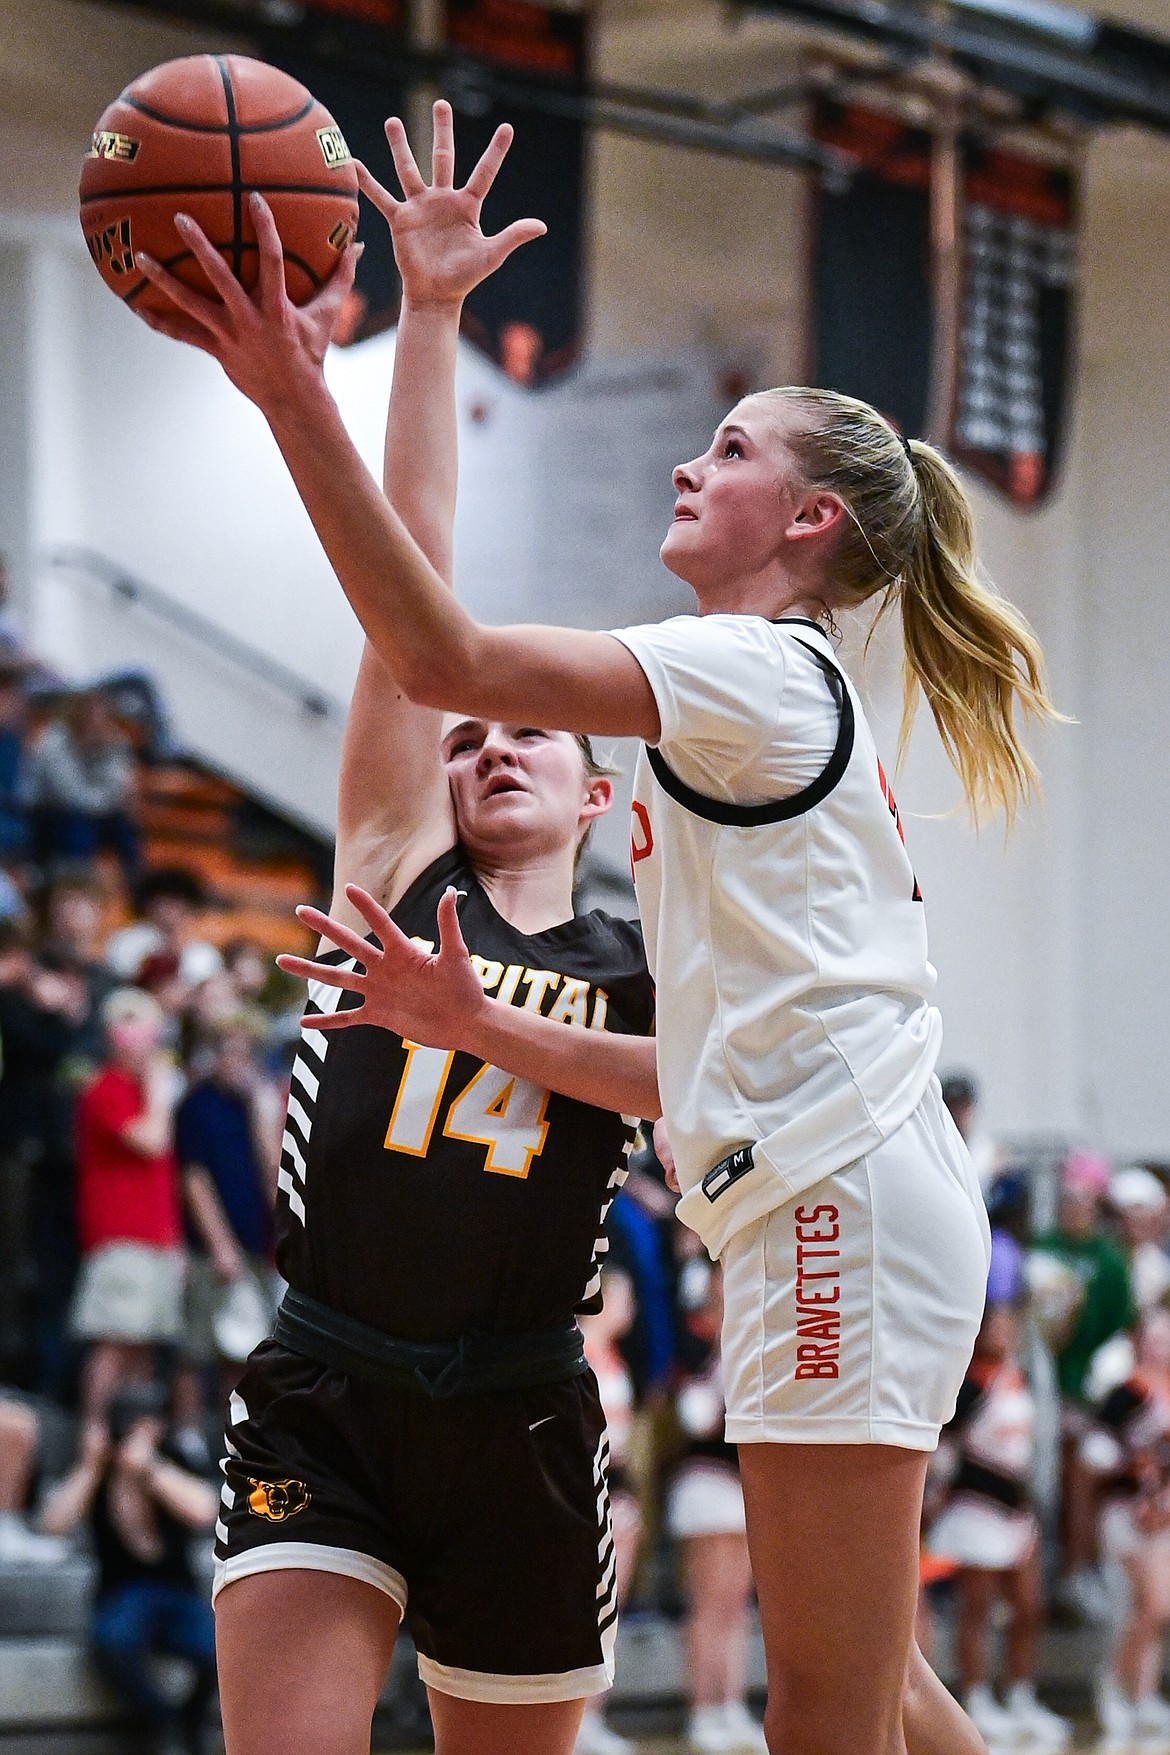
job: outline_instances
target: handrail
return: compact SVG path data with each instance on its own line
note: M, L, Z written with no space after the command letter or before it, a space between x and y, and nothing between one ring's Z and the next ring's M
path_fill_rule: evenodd
M293 699L307 716L325 722L345 723L346 705L336 697L307 683L298 673L145 580L140 579L111 558L84 545L65 544L48 551L46 559L56 572L73 572L108 587L113 596L124 603L138 605L149 614L255 678L260 678L276 691Z

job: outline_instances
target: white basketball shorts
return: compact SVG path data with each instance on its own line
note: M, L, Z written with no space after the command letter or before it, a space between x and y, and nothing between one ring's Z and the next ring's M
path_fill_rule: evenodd
M726 1435L732 1443L873 1443L933 1451L943 1424L951 1417L982 1317L991 1246L986 1211L969 1157L933 1078L916 1112L881 1145L731 1237L723 1254L724 1298L722 1353L727 1409Z

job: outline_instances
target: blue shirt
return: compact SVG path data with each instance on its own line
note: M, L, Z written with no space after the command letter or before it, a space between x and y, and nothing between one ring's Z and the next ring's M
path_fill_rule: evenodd
M183 1170L199 1165L209 1173L223 1207L226 1219L242 1249L250 1255L268 1256L272 1250L273 1232L271 1206L252 1134L248 1101L208 1079L194 1086L181 1105L176 1115L176 1152Z

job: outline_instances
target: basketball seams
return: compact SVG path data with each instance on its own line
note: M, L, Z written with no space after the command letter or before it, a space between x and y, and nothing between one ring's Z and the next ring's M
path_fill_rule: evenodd
M79 206L83 208L102 201L120 202L125 200L157 195L202 194L233 194L238 184L234 180L230 182L187 184L169 184L145 185L122 189L106 189L80 198ZM252 192L314 196L348 195L348 191L338 189L335 185L285 184L266 179L263 183L240 179L237 187L246 195ZM358 207L355 197L351 205Z
M231 153L232 171L233 227L232 258L232 271L237 280L241 279L243 232L243 194L241 171L239 128L231 73L225 57L216 55L215 60L222 80L227 111L227 126Z
M324 282L305 259L294 253L286 251L283 258L286 264L291 264L304 273L314 290L319 290ZM161 263L171 273L182 263L194 259L193 252L184 249ZM139 295L150 288L152 284L143 278L136 286L122 296L122 302L132 307ZM259 245L243 243L241 251L242 255L258 255ZM227 243L213 246L221 252L231 248Z
M168 115L124 91L118 101L159 124L182 131L203 134L223 134L229 132L225 123L199 123ZM306 118L316 106L316 101L311 95L298 111L289 115L259 123L236 123L237 132L241 135L250 135L277 132L293 126Z

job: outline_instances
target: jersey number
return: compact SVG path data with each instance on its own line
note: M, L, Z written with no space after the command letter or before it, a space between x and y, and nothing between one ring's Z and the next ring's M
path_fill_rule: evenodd
M445 1137L486 1147L484 1170L525 1179L532 1161L543 1149L549 1125L545 1117L549 1092L486 1063L450 1103L442 1130ZM454 1057L453 1052L406 1043L407 1057L384 1142L385 1148L420 1158L427 1154Z

